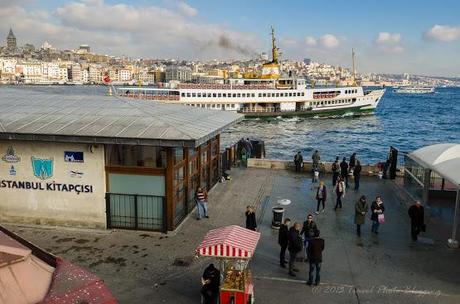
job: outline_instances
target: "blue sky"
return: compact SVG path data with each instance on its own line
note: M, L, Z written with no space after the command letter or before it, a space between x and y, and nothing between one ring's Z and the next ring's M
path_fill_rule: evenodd
M84 43L90 44L95 51L116 55L127 55L135 57L206 59L245 58L269 49L269 27L274 24L281 50L284 58L300 59L306 57L322 62L350 66L350 48L355 48L358 61L358 69L363 72L408 73L453 76L460 76L460 15L460 1L306 1L249 1L161 0L157 1L135 0L112 1L108 0L39 1L29 0L9 1L1 0L0 19L7 21L1 23L0 30L6 32L11 24L19 39L28 40L39 45L45 40L59 48L71 48Z

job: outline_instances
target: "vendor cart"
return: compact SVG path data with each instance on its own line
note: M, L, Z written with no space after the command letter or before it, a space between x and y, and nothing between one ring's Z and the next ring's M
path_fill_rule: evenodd
M250 260L252 257L260 237L260 233L234 225L220 228L209 231L201 243L196 249L197 254L201 256L214 257L218 259L221 274L219 299L221 304L250 304L254 303L254 292L252 276L249 265Z

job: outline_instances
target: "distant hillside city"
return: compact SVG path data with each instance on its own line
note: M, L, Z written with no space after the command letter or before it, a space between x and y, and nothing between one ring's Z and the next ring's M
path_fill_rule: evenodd
M223 83L226 78L243 78L248 74L254 73L260 69L263 63L269 61L268 54L262 53L258 58L246 60L221 61L217 60L205 61L191 61L172 59L134 59L127 57L118 57L93 53L89 45L81 45L73 50L61 50L54 48L50 43L45 42L38 48L28 42L19 48L14 33L11 28L6 39L6 46L0 47L0 83L5 84L102 84L108 81L115 85L153 85L158 83L179 82L204 83ZM321 63L306 58L302 61L288 60L281 60L281 71L285 77L305 77L312 86L343 85L350 85L353 81L353 73L347 68ZM456 78L407 75L399 75L373 74L357 74L356 80L363 86L425 85L430 86L460 86L460 79Z

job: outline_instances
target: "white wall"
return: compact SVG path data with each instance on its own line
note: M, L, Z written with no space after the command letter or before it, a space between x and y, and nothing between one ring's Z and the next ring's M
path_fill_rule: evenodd
M88 144L69 144L36 142L0 141L0 221L56 225L93 227L106 228L105 203L105 190L104 149L103 145L94 146L91 152ZM32 157L46 159L53 158L53 174L50 178L42 179L35 176L32 165ZM64 151L70 151L83 152L84 162L80 163L74 162L65 162L64 157ZM9 146L13 147L16 155L21 159L17 162L8 162L3 159ZM69 171L77 171L83 174L79 177ZM13 165L17 175L12 175L10 171ZM38 189L29 189L34 187Z

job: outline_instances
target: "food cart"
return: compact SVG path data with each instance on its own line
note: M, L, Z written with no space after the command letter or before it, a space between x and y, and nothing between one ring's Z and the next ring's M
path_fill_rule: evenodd
M234 225L210 230L201 243L196 249L196 253L201 256L214 257L218 259L221 274L219 299L221 304L247 304L254 303L254 293L252 276L249 265L250 260L252 257L260 237L260 233Z

